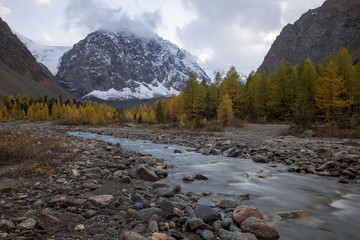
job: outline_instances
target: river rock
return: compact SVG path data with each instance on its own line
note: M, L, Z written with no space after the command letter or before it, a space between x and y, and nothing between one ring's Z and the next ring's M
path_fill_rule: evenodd
M37 223L35 219L33 218L29 218L25 220L18 224L16 227L23 230L33 230L35 227Z
M137 232L129 231L130 232L125 232L122 237L123 237L124 240L149 240L138 233Z
M97 196L93 196L89 197L89 201L98 207L102 208L107 206L115 200L113 196L111 195L95 195Z
M165 213L162 209L153 207L154 208L149 208L143 209L139 211L141 218L142 216L143 221L148 222L150 218L151 217L153 217L151 216L155 214L158 215L161 219L165 214Z
M254 162L263 163L269 163L269 160L267 156L263 154L258 154L254 156L253 155L252 159Z
M221 220L221 215L217 211L210 207L205 205L198 205L194 210L195 213L197 217L202 219L205 223L209 223L213 222L217 220Z
M189 223L189 226L191 230L202 229L211 229L211 228L208 224L204 223L202 219L198 218L191 218L188 223Z
M325 163L318 168L317 167L317 171L323 171L328 169L335 168L339 167L339 163L335 160L331 160L333 161L330 161L326 163Z
M278 214L281 218L288 219L297 218L301 218L310 217L311 216L309 212L305 210L294 210L296 211L292 211L280 213Z
M240 226L243 231L253 233L257 238L269 240L274 240L279 239L279 235L276 229L272 226L263 221L263 220L256 217L250 217L242 221L242 222Z
M351 178L351 177L355 177L356 175L352 173L352 172L347 169L346 169L342 171L342 174Z
M261 219L263 219L263 215L261 211L253 206L250 206L243 205L236 207L236 208L233 212L233 216L232 214L233 219L236 223L240 225L245 219L251 217L255 217Z
M136 173L140 178L144 180L149 181L155 182L159 180L159 178L156 174L149 166L145 164L140 164L142 165L137 166L136 171Z
M332 155L332 151L328 149L323 148L319 148L318 150L317 148L317 154L319 158L324 159L330 159Z
M60 230L61 228L62 223L61 220L52 215L46 213L42 213L40 216L38 225L43 228L48 234L53 234Z
M9 220L3 219L1 219L0 222L0 230L4 230L5 231L10 230L14 228L15 228L15 226L13 222Z
M359 156L355 154L348 154L350 155L346 155L343 159L343 162L349 163L356 162L359 160Z
M183 181L186 182L193 182L194 180L194 176L188 175L184 177L183 176Z
M137 210L133 209L131 209L131 208L127 210L125 215L125 219L128 220L133 220L142 221L142 218Z
M222 229L219 229L218 234L220 236L221 240L257 240L256 236L251 233L245 233L237 231L238 232L233 232Z
M165 211L172 212L174 208L174 206L173 202L167 199L160 199L157 203L160 209L164 210Z
M204 230L198 229L197 228L196 233L202 237L202 239L207 240L213 240L215 237L214 233L211 231L207 229Z
M238 205L234 200L230 199L224 199L226 200L222 200L219 205L220 208L236 208Z
M194 177L194 179L199 180L207 180L209 179L205 176L201 174L196 174Z

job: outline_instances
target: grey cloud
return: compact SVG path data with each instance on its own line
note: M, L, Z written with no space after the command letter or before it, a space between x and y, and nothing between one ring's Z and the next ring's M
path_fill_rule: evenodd
M66 28L75 29L79 31L87 32L99 30L116 31L124 29L128 29L135 33L147 37L154 36L156 27L161 23L161 18L159 12L150 12L142 14L139 18L135 19L130 18L129 15L120 8L115 9L110 7L103 2L95 0L72 0L68 5L65 12L66 24Z

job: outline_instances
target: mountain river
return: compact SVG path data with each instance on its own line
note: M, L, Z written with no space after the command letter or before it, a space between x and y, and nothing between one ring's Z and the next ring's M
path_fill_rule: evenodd
M175 185L180 184L183 192L194 192L200 195L204 192L212 192L210 196L202 196L198 202L210 205L215 205L213 201L231 198L246 205L253 205L263 211L265 219L270 222L278 213L296 210L308 210L312 217L303 219L292 219L272 222L280 234L280 239L303 240L347 240L360 239L360 185L355 185L338 183L336 178L323 177L307 174L288 173L286 167L281 165L254 163L251 159L229 158L221 155L217 156L212 155L206 156L196 152L186 147L172 145L156 144L149 141L123 139L110 136L81 132L69 132L70 135L113 143L120 143L124 149L131 150L163 159L167 163L172 163L177 167L167 170L169 176L161 181ZM202 174L210 179L203 181L196 180L191 183L185 183L181 180L185 175ZM249 200L241 200L241 196L249 194ZM175 149L179 149L182 153L174 153ZM268 176L260 179L259 175Z

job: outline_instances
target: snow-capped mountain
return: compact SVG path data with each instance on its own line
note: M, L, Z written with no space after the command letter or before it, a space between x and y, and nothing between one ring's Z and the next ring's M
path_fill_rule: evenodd
M211 80L213 82L217 73L218 71L223 79L225 77L227 72L229 71L231 66L226 66L223 64L212 61L206 61L201 63L200 64L200 65L202 68L204 70ZM241 68L235 67L237 71L237 72L242 80L243 81L245 81L247 79L247 75L240 71L238 70Z
M74 47L63 55L59 69L56 76L63 87L71 93L79 97L94 99L110 100L149 99L167 96L174 94L178 94L183 88L190 72L193 72L197 76L199 81L205 79L210 83L210 79L197 63L191 54L181 49L171 42L164 40L158 36L154 36L150 38L141 37L127 31L123 30L116 32L97 31L88 35L85 39L74 45Z
M45 65L50 71L53 75L56 75L59 65L61 56L67 51L72 48L68 46L47 46L40 43L38 43L28 38L22 34L12 29L12 31L25 45L36 59L39 62Z

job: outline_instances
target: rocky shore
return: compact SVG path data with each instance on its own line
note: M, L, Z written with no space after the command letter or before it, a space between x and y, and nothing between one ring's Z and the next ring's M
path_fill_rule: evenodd
M67 135L67 131L86 131L133 139L147 139L157 143L171 143L195 148L203 154L222 154L232 157L242 157L251 158L255 161L281 163L292 166L289 170L328 176L337 176L341 182L359 182L359 142L351 140L329 140L309 138L279 137L270 136L263 138L250 137L245 134L232 135L224 133L214 136L201 136L179 135L168 132L157 133L130 125L122 128L57 126L50 123L0 123L0 128L13 129L27 129L38 134L61 137L68 143L67 151L74 154L74 160L61 166L49 178L25 179L2 179L0 189L0 239L141 239L222 239L226 240L239 239L278 239L279 235L275 227L265 221L260 209L246 204L246 201L223 200L215 206L202 205L198 203L198 195L190 192L183 192L180 185L170 186L160 180L166 176L166 168L172 167L161 159L126 150L119 145L114 145L94 140L83 139ZM280 218L299 218L310 216L306 211L296 211L281 214Z

